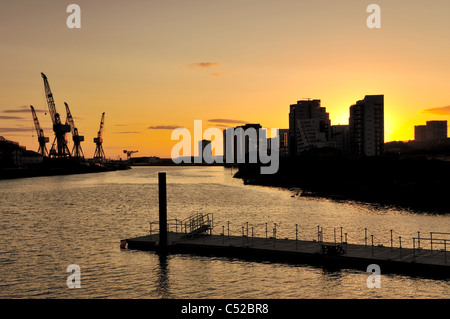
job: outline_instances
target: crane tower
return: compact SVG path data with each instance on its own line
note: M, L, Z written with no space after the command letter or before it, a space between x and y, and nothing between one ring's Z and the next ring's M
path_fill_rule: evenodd
M105 160L105 154L102 146L103 140L104 121L105 119L105 112L103 112L101 119L100 126L97 137L95 139L94 137L94 142L96 145L96 149L94 155L94 159L95 161L104 162Z
M71 156L67 144L66 133L70 132L70 125L62 123L59 113L57 113L52 93L46 75L43 73L41 73L44 83L45 93L47 102L53 125L53 130L55 134L55 138L49 153L50 157L59 158L66 158Z
M76 127L72 116L68 105L65 101L64 103L66 108L67 116L66 124L69 124L71 129L72 137L74 144L71 155L76 158L81 159L79 158L84 158L84 154L81 147L81 142L84 141L84 136L80 136Z
M46 145L49 141L49 137L45 137L43 129L41 129L39 121L36 113L34 108L31 104L30 106L34 123L38 138L39 147L38 152L39 153L44 157L48 156L48 151Z
M131 155L138 152L139 151L133 151L123 150L123 153L127 154L127 160L129 161L131 159Z

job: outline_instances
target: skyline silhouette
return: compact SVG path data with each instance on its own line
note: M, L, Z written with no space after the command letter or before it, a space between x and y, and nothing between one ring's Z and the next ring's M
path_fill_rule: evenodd
M5 137L33 149L38 149L38 144L33 135L32 118L23 115L24 106L33 105L39 113L46 110L39 73L43 71L51 78L57 108L62 110L64 100L71 106L81 135L90 140L96 136L99 113L108 112L108 124L105 129L105 151L111 158L124 157L123 149L139 149L140 153L150 156L169 157L171 127L192 128L193 120L201 119L205 122L221 119L225 122L210 122L211 126L232 127L231 121L259 123L264 127L287 127L286 107L294 100L310 96L320 98L331 114L330 120L335 124L348 124L348 107L361 95L372 92L385 94L385 142L413 140L415 126L430 120L449 120L447 78L450 68L447 58L450 52L445 40L450 28L446 14L450 9L448 1L434 1L431 7L420 1L378 1L382 11L382 28L368 29L365 22L368 16L365 5L357 1L309 3L288 0L282 3L270 0L242 2L175 1L170 3L135 1L130 4L112 0L107 6L83 0L76 3L81 7L81 29L68 29L65 23L67 17L66 4L55 1L25 1L1 4L0 19L2 26L0 33L4 47L1 66L3 95L0 99L0 126ZM51 126L50 118L42 117L41 124L46 132ZM85 153L92 155L96 146L85 142Z

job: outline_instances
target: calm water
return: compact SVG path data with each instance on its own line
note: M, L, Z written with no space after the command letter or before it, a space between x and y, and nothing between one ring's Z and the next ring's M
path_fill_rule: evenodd
M334 227L348 233L348 242L364 243L364 227L375 237L375 244L390 245L390 229L394 229L394 237L403 236L402 246L412 246L411 238L419 231L424 235L431 231L450 232L450 216L425 215L392 208L383 208L351 202L338 203L324 199L292 197L293 192L288 190L242 185L241 181L232 178L230 170L219 167L186 168L164 167L137 167L132 170L95 174L34 178L0 181L0 237L4 243L0 248L0 298L327 298L449 298L450 281L418 278L398 275L382 275L382 289L369 289L366 285L367 273L353 270L328 271L317 267L243 261L237 259L215 258L185 255L173 255L162 261L155 253L119 249L121 239L147 234L149 229L148 221L156 221L158 213L157 171L167 171L168 212L169 218L184 218L196 212L213 213L217 232L221 233L223 225L230 220L232 234L241 234L241 225L247 222L255 228L255 235L265 236L265 223L277 223L277 237L295 238L295 223L300 225L300 239L316 239L317 225L323 226L325 240L334 240ZM67 268L71 263L81 266L81 289L67 289Z

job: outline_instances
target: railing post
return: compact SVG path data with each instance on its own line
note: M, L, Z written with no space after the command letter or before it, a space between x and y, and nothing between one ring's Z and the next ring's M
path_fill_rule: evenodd
M251 229L252 243L253 245L254 233L254 226L252 226Z
M276 239L276 228L277 224L275 222L274 224L273 235L274 239Z
M274 247L275 247L276 239L276 223L274 223L273 234L273 240L274 238L273 243Z
M373 241L374 235L371 235L371 245L372 257L374 253L374 242Z
M334 242L336 246L336 228L334 228Z
M418 249L420 249L420 231L418 231L418 238L417 236L418 244Z
M365 228L365 248L367 248L367 228Z
M413 256L415 260L415 239L413 236Z
M447 263L447 259L446 248L446 239L444 239L444 253L445 263Z
M318 228L317 233L318 240L317 240L319 244L320 240L320 225L318 225L317 228Z
M343 242L343 227L340 227L340 233L341 245Z
M229 225L230 227L230 223L228 220L227 224L227 228L228 238L230 237L230 229Z
M211 217L210 230L210 236L212 236L212 232L214 225L213 216Z
M400 247L399 245L400 253L400 258L402 258L402 251L401 240L401 236L399 236L399 243Z
M434 233L430 232L430 249L432 253L433 249L433 243L432 234Z
M248 222L246 222L246 235L248 238Z
M269 224L265 223L265 228L266 240L268 237L268 225Z

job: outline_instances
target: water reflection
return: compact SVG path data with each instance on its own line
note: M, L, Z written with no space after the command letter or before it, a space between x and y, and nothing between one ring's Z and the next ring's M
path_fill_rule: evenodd
M0 236L7 245L0 246L0 298L17 298L39 296L58 298L82 297L87 298L111 297L122 298L311 298L355 298L368 296L366 281L368 274L364 271L350 271L300 265L282 264L264 261L173 255L165 256L129 251L125 253L117 248L119 240L148 234L150 222L158 219L157 175L158 171L166 171L168 184L168 217L181 219L197 212L213 213L217 232L227 231L227 220L231 223L231 235L241 235L241 225L246 222L255 227L255 236L265 237L265 223L269 223L269 237L272 225L277 222L277 238L295 238L295 225L299 223L299 238L303 240L317 239L317 226L323 227L325 240L333 240L333 229L342 226L350 243L364 243L364 229L368 227L368 235L374 234L378 244L390 245L390 229L394 229L394 238L411 238L420 230L422 235L433 231L450 232L450 217L412 214L405 210L373 207L354 202L340 202L304 197L292 198L290 190L242 185L242 181L232 178L229 171L219 167L175 167L141 167L127 171L93 174L36 178L0 181ZM371 293L384 298L403 298L407 297L434 298L448 295L450 282L394 275L389 277L383 276L383 288ZM68 293L65 278L60 271L75 260L84 270L82 289ZM30 274L41 274L36 278L28 279Z
M169 256L165 253L159 253L158 256L157 280L156 287L157 287L156 291L159 298L169 298L170 296L169 285L169 275L168 262Z

